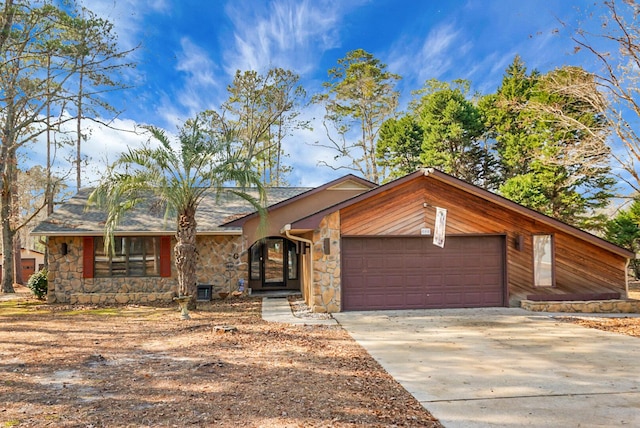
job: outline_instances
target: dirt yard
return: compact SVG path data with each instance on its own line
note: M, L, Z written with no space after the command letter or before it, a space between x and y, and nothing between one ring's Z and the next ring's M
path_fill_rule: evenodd
M576 316L560 317L559 320L566 322L570 322L581 325L585 327L591 328L623 334L636 337L640 337L640 317L636 316L622 316L613 318L583 317L576 313ZM629 284L629 299L640 300L640 283L634 282Z
M441 427L439 423L338 326L288 326L264 322L260 317L261 299L243 298L199 307L190 321L182 321L176 308L121 307L111 308L48 306L31 299L0 301L0 427L174 427L197 426L244 427L345 427L356 426Z
M19 289L18 300L0 296L0 427L173 427L196 426L245 427L442 427L439 423L338 326L289 326L265 322L260 318L261 299L244 298L200 306L189 321L181 321L176 307L156 308L130 306L109 308L46 305L35 300L23 289ZM640 318L589 318L563 317L564 321L640 337Z

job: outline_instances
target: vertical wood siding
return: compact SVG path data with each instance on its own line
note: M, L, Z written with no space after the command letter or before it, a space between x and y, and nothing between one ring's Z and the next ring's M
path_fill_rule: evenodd
M386 191L341 210L341 235L346 236L418 236L422 227L434 230L436 206L448 209L446 235L483 234L505 234L507 251L506 272L510 305L515 305L528 294L545 294L620 292L624 297L626 289L625 270L626 262L625 258L532 218L471 194L430 177L423 177L392 187ZM532 234L553 234L555 245L555 264L556 286L552 288L533 287L533 269ZM517 236L522 236L522 249L516 249Z

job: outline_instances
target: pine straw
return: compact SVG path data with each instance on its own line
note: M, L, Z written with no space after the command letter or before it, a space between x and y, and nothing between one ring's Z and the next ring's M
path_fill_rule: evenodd
M566 317L557 317L558 321L568 322L580 325L584 327L597 329L636 337L640 337L640 317L626 317L604 318L568 316Z
M262 321L260 299L244 298L198 306L190 321L181 321L175 308L121 307L109 308L38 305L27 299L0 303L0 426L39 427L168 427L179 426L262 427L343 427L359 426L440 427L439 423L338 326L290 326ZM235 331L217 326L236 327Z
M0 427L161 427L206 426L233 427L343 427L360 426L383 427L441 427L439 423L338 326L290 326L266 322L261 319L261 299L245 298L200 305L190 321L181 321L175 307L155 308L136 306L111 307L48 305L37 302L25 292L0 302ZM640 337L640 318L584 318L567 316L563 320L589 327Z

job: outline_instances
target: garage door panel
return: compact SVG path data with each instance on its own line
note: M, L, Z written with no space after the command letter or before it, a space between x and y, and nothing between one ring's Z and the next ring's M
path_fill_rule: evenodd
M420 257L417 257L416 260L418 260L417 264L420 265L424 266L425 269L439 269L443 267L443 259L441 258L433 257L429 257L425 258L424 256Z
M483 295L485 303L489 306L501 306L503 298L501 293L487 293Z
M364 265L366 269L375 269L384 266L384 258L382 257L370 257L372 258L367 258L363 261L363 265Z
M435 247L428 238L344 238L342 247L343 273L342 295L343 310L463 307L504 306L504 236L474 236L470 237L447 237L445 248Z
M401 254L389 254L388 256L380 260L379 264L376 267L382 266L388 269L394 270L395 267L403 267L406 262L404 258Z
M483 272L480 276L482 282L487 283L493 283L497 284L501 282L502 280L502 274L499 272Z
M422 288L423 280L423 276L419 274L415 275L416 274L409 274L405 277L406 281L406 285L408 288L415 287L419 288L420 289Z
M462 260L456 257L444 257L443 260L442 267L448 270L451 270L456 269L462 265L463 265Z
M426 281L424 284L425 286L430 285L442 285L444 282L444 274L442 273L426 273L425 276Z
M446 286L452 286L454 287L460 284L463 284L465 275L456 273L447 273L443 274L443 285ZM469 284L464 284L467 285Z
M406 286L406 284L404 278L400 275L391 275L386 277L387 285L388 287L393 288L402 288Z
M465 303L470 302L476 302L483 301L483 297L482 293L478 292L468 292L463 295Z
M420 241L422 240L414 240L410 242L408 242L402 243L402 240L396 240L396 241L400 247L401 246L403 252L415 252L419 253L422 252L423 246L423 242Z
M443 306L444 304L444 293L431 292L426 294L426 300L429 306L427 307L432 308L438 308Z
M404 265L409 268L411 268L422 269L422 265L429 262L422 257L418 254L408 254L404 256Z
M425 308L425 303L422 298L418 298L414 299L410 299L406 302L404 307L398 308L399 309L421 309Z
M402 308L405 302L405 297L403 293L390 293L388 294L371 296L371 299L369 299L369 303L373 306L377 306L378 308L383 309L387 307L387 304L389 309L393 309Z
M364 291L371 290L380 290L379 293L383 293L384 289L388 288L388 284L385 276L377 275L367 275L363 284L362 283Z
M460 293L455 293L447 292L444 296L444 303L449 307L459 307L463 302L463 295Z

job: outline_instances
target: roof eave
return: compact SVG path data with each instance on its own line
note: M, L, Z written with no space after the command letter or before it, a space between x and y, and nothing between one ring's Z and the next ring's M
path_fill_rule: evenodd
M33 231L28 235L33 236L60 237L72 237L95 236L104 236L104 231L66 231L44 232ZM113 233L118 236L160 236L175 235L176 231L175 230L135 231L124 230L118 231L118 230ZM242 230L238 228L232 228L234 229L218 230L213 230L197 231L195 236L231 236L242 235Z
M484 199L511 210L526 215L575 237L586 240L597 246L612 252L628 259L635 259L635 253L611 243L597 236L585 231L521 205L508 199L476 186L455 178L437 170L430 168L424 168L424 175L432 177Z
M350 180L357 182L367 187L374 188L378 185L360 177L358 177L352 174L348 174L337 179L331 181L321 186L314 188L308 190L295 196L266 207L267 212L280 208L300 199L308 197L324 190L329 189L343 182ZM255 211L244 216L226 223L223 223L223 226L238 226L242 227L249 220L258 216L258 213Z
M599 247L628 259L636 259L635 253L618 246L594 235L511 201L503 197L432 168L422 168L417 171L361 194L341 203L291 223L293 229L316 229L321 221L326 215L361 201L393 187L397 186L421 176L430 177L446 183L479 197L511 210L533 218L568 234L585 240Z

